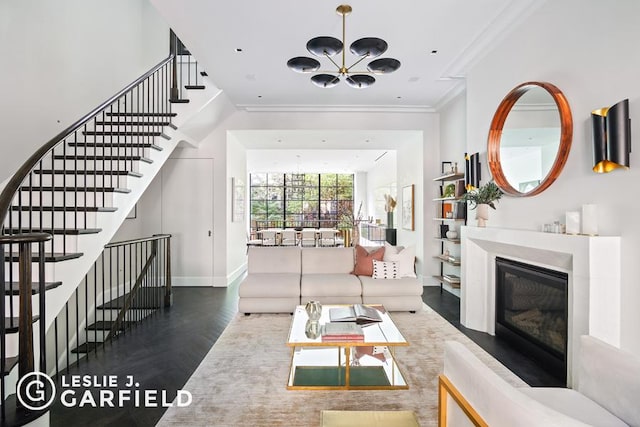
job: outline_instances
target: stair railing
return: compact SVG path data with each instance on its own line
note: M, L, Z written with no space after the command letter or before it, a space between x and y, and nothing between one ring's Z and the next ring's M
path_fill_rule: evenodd
M139 322L148 317L161 308L171 306L171 292L170 248L171 234L160 234L149 237L110 243L105 246L103 251L81 284L54 321L53 335L54 351L49 358L50 362L55 364L55 374L59 375L61 371L66 371L100 349L105 350L104 344L110 343L121 334L125 334Z
M46 372L46 336L45 325L43 321L39 321L39 363L36 369L33 333L33 323L46 313L45 299L44 248L45 242L51 240L52 236L45 233L31 233L18 236L0 236L0 283L3 293L0 304L0 372L2 376L0 380L0 395L4 401L7 397L6 377L17 362L19 379L34 371ZM7 280L6 268L4 260L8 258L17 258L18 268L17 274L18 278L18 283ZM7 357L7 334L15 334L16 330L18 335L18 356ZM36 290L33 287L32 256L34 244L37 244L38 277ZM32 297L34 293L39 293L38 316L33 316ZM0 415L3 426L7 417L7 405L3 403L0 407ZM15 307L14 298L18 294L18 307ZM18 249L17 253L12 252L16 244ZM17 410L17 406L12 406L12 410ZM9 300L8 307L5 299Z

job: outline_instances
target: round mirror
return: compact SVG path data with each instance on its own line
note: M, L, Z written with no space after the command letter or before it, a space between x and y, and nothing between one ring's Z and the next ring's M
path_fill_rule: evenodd
M559 89L550 83L536 82L527 82L516 87L503 99L496 112L492 121L488 141L488 161L490 170L495 182L505 193L515 196L532 196L540 193L552 184L561 172L568 157L571 144L573 126L571 113L567 100Z

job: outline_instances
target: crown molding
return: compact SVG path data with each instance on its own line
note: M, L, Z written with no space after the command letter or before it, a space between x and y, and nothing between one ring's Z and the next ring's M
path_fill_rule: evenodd
M236 108L250 112L357 112L380 113L433 113L437 110L430 106L408 105L409 106L383 105L292 105L261 105L237 104Z

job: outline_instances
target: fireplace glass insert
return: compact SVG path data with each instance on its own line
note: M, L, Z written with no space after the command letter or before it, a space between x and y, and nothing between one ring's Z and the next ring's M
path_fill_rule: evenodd
M568 274L503 258L496 257L496 335L506 338L522 352L531 356L539 361L549 373L566 381L567 315Z

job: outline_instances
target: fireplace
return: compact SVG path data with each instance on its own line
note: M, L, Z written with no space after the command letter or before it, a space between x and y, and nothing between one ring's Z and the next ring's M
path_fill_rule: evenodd
M568 299L568 274L504 258L495 257L496 269L496 297L495 334L508 340L522 352L535 358L553 375L566 382L567 371L567 339L568 329L567 325Z

